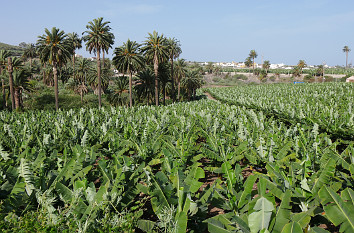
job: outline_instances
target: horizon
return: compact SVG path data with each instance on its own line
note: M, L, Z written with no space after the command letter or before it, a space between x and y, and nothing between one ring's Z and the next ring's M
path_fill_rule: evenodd
M300 60L305 60L308 65L318 65L325 63L330 66L345 66L345 55L342 51L344 46L354 47L350 39L354 37L354 32L349 29L354 22L354 2L347 0L336 2L325 0L286 2L275 0L266 1L256 0L251 4L239 1L225 1L217 4L210 1L200 1L188 2L184 0L177 2L167 2L160 0L147 1L141 0L127 1L120 1L106 0L99 3L90 0L83 3L63 0L54 10L52 5L40 0L33 2L14 1L2 3L6 10L0 17L4 23L0 42L16 45L22 42L29 43L36 43L38 36L43 34L45 28L57 27L66 33L76 32L80 35L86 28L87 23L95 18L103 17L105 21L111 21L110 26L116 38L114 44L107 57L112 58L113 49L119 46L129 38L140 43L144 41L149 32L156 30L159 34L163 34L167 37L174 37L180 41L182 49L182 53L180 57L190 61L205 62L243 62L253 48L259 54L255 61L260 64L262 60L268 60L273 64L284 63L288 65L294 65ZM91 57L95 55L86 52L84 42L83 47L76 52L85 57ZM352 58L349 52L348 63L352 63ZM22 15L14 18L13 15Z

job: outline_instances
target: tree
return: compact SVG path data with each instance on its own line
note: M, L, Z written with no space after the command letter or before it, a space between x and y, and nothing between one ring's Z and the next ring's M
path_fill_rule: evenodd
M132 76L133 72L136 72L140 70L144 67L144 59L141 53L140 52L140 46L136 41L132 41L128 39L126 43L122 43L124 44L120 47L117 47L114 51L114 56L112 60L113 65L121 72L129 74L129 92L130 106L131 108L133 104L132 95Z
M195 98L195 93L196 89L201 87L203 85L203 81L202 77L198 71L196 70L190 70L192 69L188 70L187 71L184 78L181 81L181 82L183 86L187 91L188 96L188 100L191 100L191 95L193 94Z
M14 96L15 108L18 109L21 107L22 107L23 102L22 97L23 90L29 90L29 80L28 78L31 74L30 70L29 70L25 68L20 68L18 69L14 69L12 74L13 80Z
M120 77L119 77L114 81L115 87L113 93L109 94L108 96L108 100L110 103L111 104L115 106L127 106L128 104L129 99L128 95L129 83L128 77L124 76Z
M71 46L72 52L73 56L72 54L73 72L73 79L75 76L75 54L76 56L75 50L78 49L82 48L82 38L79 38L78 34L74 32L72 33L68 33L68 41Z
M0 75L2 84L2 88L3 104L3 109L5 109L7 105L6 96L5 86L5 82L3 74L3 72L5 68L7 63L7 59L10 55L10 52L6 50L0 50Z
M140 99L146 99L147 101L147 105L149 105L150 99L150 97L152 97L154 93L154 73L150 67L146 67L143 71L140 71L137 75L138 80L136 81L136 85L135 87L137 94Z
M175 85L174 70L173 72L174 66L174 59L177 59L180 55L182 53L181 46L178 40L174 38L168 38L167 40L167 44L169 57L171 64L171 74L170 72L172 88L171 95L174 102L175 100Z
M86 48L90 53L93 52L97 55L97 64L98 86L98 93L99 107L101 107L101 69L100 52L105 50L106 48L111 46L114 42L114 35L110 31L111 29L108 24L110 23L109 21L103 22L103 18L101 17L91 20L86 27L88 30L83 33L87 34L82 38L86 43Z
M255 50L251 50L249 54L249 56L253 61L253 71L254 73L255 65L255 57L256 59L258 55Z
M90 62L88 59L82 58L83 59L79 59L77 64L76 65L76 75L75 77L79 84L77 88L78 93L79 92L81 99L81 103L83 103L83 94L87 92L86 81L87 75L89 74L91 66Z
M55 102L56 110L60 109L59 108L58 83L58 68L64 64L71 58L72 52L71 45L68 43L67 36L64 32L54 26L50 32L46 27L44 35L38 37L37 44L38 49L40 58L43 62L47 62L52 65L54 80L55 98Z
M351 50L348 46L344 46L342 50L342 51L346 53L346 69L348 66L348 54Z
M179 102L180 98L180 93L181 81L185 76L186 72L186 68L187 66L185 60L186 59L178 59L176 63L175 70L174 70L177 83L177 89L178 87L177 95L177 99Z
M15 108L14 94L13 81L13 75L12 77L13 72L12 59L11 57L8 57L8 70L9 82L10 94L12 106L12 110L16 109Z
M27 45L23 53L22 57L26 59L29 59L30 61L30 68L32 68L32 59L36 57L37 56L37 52L36 47L32 42L31 44L27 44Z
M305 68L307 64L306 63L304 60L299 60L298 64L297 65L298 69L299 67L300 74L302 74L304 66Z
M267 75L268 73L268 71L270 67L270 62L271 61L268 60L264 61L264 62L262 66L263 68L266 72Z
M166 93L166 87L169 82L172 82L172 78L170 72L169 73L170 69L169 65L166 61L165 63L160 64L159 69L159 82L160 82L162 87L163 105L165 105Z
M149 33L149 35L145 41L142 50L146 57L148 63L152 63L154 67L155 81L155 103L157 107L159 104L158 77L158 70L159 64L167 60L168 58L168 47L166 44L166 38L162 35L164 34L159 35L155 30L153 33Z

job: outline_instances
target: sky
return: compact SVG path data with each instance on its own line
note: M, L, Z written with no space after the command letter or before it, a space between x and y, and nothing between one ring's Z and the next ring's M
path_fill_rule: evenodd
M219 62L244 61L252 49L256 50L258 56L255 61L261 64L262 60L268 60L272 63L283 63L294 66L301 59L310 65L326 64L331 65L345 65L345 54L342 50L345 45L354 48L354 0L256 0L250 1L228 0L210 1L188 0L87 0L83 1L77 0L46 1L42 0L0 0L1 11L0 18L1 23L0 42L16 45L22 42L35 43L40 35L44 34L44 29L56 27L67 32L77 32L80 36L86 29L86 25L95 18L102 17L109 22L115 37L113 48L121 46L128 38L142 44L147 36L155 30L167 37L174 37L180 41L182 50L181 58L191 61ZM76 52L86 58L95 54L89 54L84 47ZM353 61L354 55L349 54L348 62ZM112 57L113 49L110 49L108 57Z

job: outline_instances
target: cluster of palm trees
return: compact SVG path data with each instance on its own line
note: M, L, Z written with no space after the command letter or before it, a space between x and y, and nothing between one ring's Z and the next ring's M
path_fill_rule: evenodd
M128 39L123 45L114 49L112 62L104 58L114 43L115 36L111 31L110 23L101 17L88 22L85 30L81 39L76 32L66 34L63 30L54 27L50 30L46 28L43 35L39 36L36 44L28 44L23 54L22 58L29 61L29 67L25 67L19 58L13 58L10 63L5 60L11 55L5 51L0 51L0 74L2 78L3 95L4 101L7 105L7 99L4 90L9 89L8 96L14 97L15 108L19 108L22 103L22 90L26 90L36 66L33 66L33 59L41 64L43 83L50 86L54 86L55 108L59 110L59 96L58 79L66 83L71 76L70 84L76 92L80 94L82 102L84 94L88 92L89 85L98 97L98 106L102 106L101 96L110 84L115 83L115 90L110 99L123 103L123 96L129 95L129 105L133 107L134 101L138 100L148 104L154 102L157 106L162 98L163 104L168 96L173 102L181 100L181 87L185 88L184 92L190 100L196 91L203 83L200 72L188 68L185 59L178 59L182 52L180 42L174 38L168 38L156 32L149 33L142 45ZM76 59L75 51L83 46L84 41L86 50L96 55L96 65L95 68L90 60L83 58ZM121 74L130 76L128 81L125 76L115 77L115 82L112 64ZM5 85L5 80L9 85Z

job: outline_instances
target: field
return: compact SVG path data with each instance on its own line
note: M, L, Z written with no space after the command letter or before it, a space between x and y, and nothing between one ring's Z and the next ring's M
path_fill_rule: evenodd
M217 101L207 99L158 107L150 106L91 109L85 108L54 112L46 110L18 113L0 112L0 172L1 218L0 229L5 232L21 230L44 232L56 231L73 232L257 232L354 232L353 200L354 148L353 142L354 128L353 117L354 85L343 83L325 83L321 84L243 86L198 90L199 95L209 92Z

